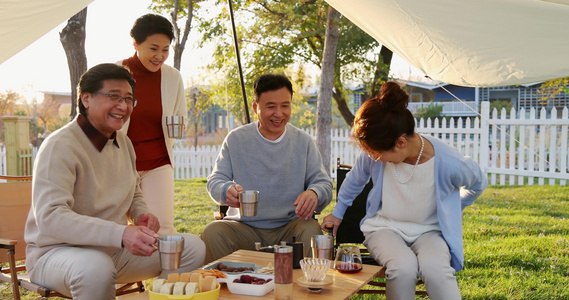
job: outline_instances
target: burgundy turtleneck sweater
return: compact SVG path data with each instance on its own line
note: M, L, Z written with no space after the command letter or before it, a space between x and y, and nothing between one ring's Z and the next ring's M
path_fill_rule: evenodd
M138 171L142 171L151 170L170 163L162 127L161 80L161 69L156 72L152 72L146 69L135 52L135 55L123 61L123 65L127 66L136 82L135 97L138 101L137 106L134 108L130 118L130 123L127 135L132 141L136 155L136 166Z

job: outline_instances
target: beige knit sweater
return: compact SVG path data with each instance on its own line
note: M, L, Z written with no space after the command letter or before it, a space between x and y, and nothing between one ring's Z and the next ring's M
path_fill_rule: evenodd
M132 144L123 132L117 131L118 148L110 139L100 153L74 119L73 121L52 134L42 143L34 163L33 176L32 206L26 224L25 239L28 244L26 252L26 265L29 271L41 256L54 247L77 246L98 249L112 255L122 247L122 236L127 224L129 215L134 220L144 213L149 213L138 184L140 180L135 167L135 154Z

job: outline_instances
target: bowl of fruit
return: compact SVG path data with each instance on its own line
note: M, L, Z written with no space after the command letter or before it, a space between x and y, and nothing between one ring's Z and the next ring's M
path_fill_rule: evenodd
M231 293L236 294L254 296L263 296L270 292L274 289L274 275L270 274L264 274L250 273L248 274L228 274L226 283L228 288Z

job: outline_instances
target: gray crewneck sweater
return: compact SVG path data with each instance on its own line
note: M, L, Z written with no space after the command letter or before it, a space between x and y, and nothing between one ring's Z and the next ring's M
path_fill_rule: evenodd
M260 135L257 129L257 121L232 130L225 139L213 170L208 177L207 190L213 200L219 204L226 204L226 196L228 188L235 183L239 184L246 190L258 190L260 198L256 217L239 217L238 208L230 208L225 219L238 220L257 228L276 228L284 225L296 217L294 202L301 193L309 189L315 191L318 196L318 206L316 210L320 211L328 205L332 198L332 182L324 168L320 154L312 138L307 133L287 123L286 132L280 141L276 143L267 140Z

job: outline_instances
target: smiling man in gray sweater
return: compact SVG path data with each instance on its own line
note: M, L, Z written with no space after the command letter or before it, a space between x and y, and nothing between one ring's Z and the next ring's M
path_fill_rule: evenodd
M202 238L206 245L206 263L218 259L239 249L255 250L255 242L259 242L263 245L273 245L285 241L297 240L304 243L304 256L311 257L310 239L312 235L322 234L318 222L311 217L314 211L321 211L330 203L332 196L332 182L323 165L321 156L313 140L307 133L287 123L291 115L292 97L293 92L291 82L286 76L278 74L267 74L259 77L254 84L253 110L258 115L258 121L240 127L230 132L223 143L214 168L208 178L207 189L211 197L217 204L230 206L226 217L222 220L212 222L203 229ZM256 216L246 217L239 214L238 192L244 190L259 190L259 202Z

